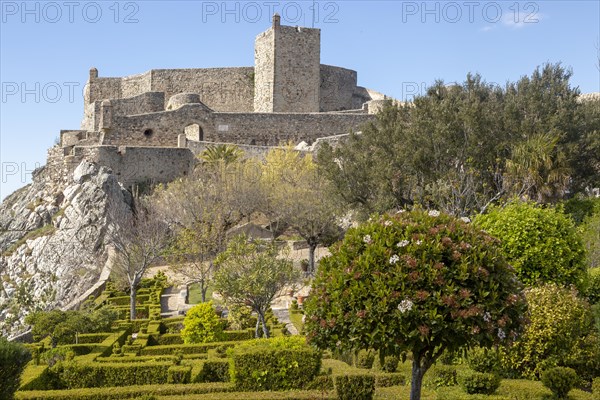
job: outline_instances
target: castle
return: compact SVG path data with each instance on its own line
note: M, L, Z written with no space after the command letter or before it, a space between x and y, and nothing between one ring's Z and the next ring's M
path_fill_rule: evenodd
M380 108L385 96L380 93L358 86L356 71L320 63L320 29L285 26L281 25L279 15L275 14L270 28L256 37L255 44L255 67L152 70L138 75L116 78L99 77L97 69L91 68L84 94L84 115L80 130L61 130L59 145L50 149L46 169L53 179L64 180L83 159L110 167L125 186L145 180L165 182L186 174L193 168L196 155L212 143L230 143L238 145L250 156L263 152L269 147L291 142L313 144L320 140L331 140L347 134L373 118L373 114Z

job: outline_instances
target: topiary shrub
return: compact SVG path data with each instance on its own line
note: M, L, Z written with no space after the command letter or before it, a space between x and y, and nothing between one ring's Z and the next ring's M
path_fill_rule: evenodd
M240 344L228 351L231 361L230 371L232 381L238 391L288 390L301 388L310 383L317 375L321 367L321 353L307 345L303 337L294 336L290 337L279 337L271 339L257 339Z
M384 357L384 361L382 365L381 366L382 371L389 373L393 373L396 372L399 362L399 358L396 356L391 355L393 356L388 356Z
M472 349L468 351L467 362L468 366L473 370L477 372L486 373L497 373L500 366L500 362L498 354L495 350L477 347Z
M442 349L455 350L467 346L489 347L507 343L518 337L526 317L526 306L521 284L502 255L498 240L463 220L435 211L414 210L393 215L374 216L365 224L349 229L342 242L331 248L331 255L321 260L317 275L313 281L311 295L305 304L307 340L313 345L340 353L357 349L372 349L385 355L396 354L403 356L412 355L411 398L419 398L424 374L437 360Z
M544 386L551 390L558 399L566 399L568 393L574 386L577 383L578 379L576 372L572 368L556 367L545 371L542 374L541 380Z
M402 386L406 384L406 375L399 373L387 373L375 375L375 387L379 387Z
M375 356L374 352L365 350L360 350L355 356L354 361L354 365L358 368L367 369L371 369L375 360Z
M509 262L515 269L520 280L527 285L537 285L547 283L555 283L566 286L573 284L579 287L583 284L586 271L585 258L585 252L582 240L575 228L573 221L559 209L541 206L531 202L515 202L507 204L503 208L497 207L490 208L487 214L477 216L473 223L502 241L501 245L505 256Z
M0 398L10 400L12 399L15 392L20 387L20 377L26 365L31 360L31 353L23 346L21 344L9 342L4 338L0 336Z
M593 379L592 388L592 399L595 400L600 400L600 377L598 377Z
M167 372L167 384L183 384L190 383L191 379L191 366L184 366L176 365L170 367Z
M489 395L494 393L500 385L501 379L497 375L489 373L471 372L462 377L461 381L461 385L467 394L485 394Z
M432 371L431 381L436 388L449 386L453 386L457 385L457 371L455 367L447 365L437 365Z
M577 366L578 373L582 376L600 370L598 358L598 341L594 328L594 319L589 305L586 301L581 299L576 291L551 284L527 290L526 296L529 306L529 318L530 322L523 333L511 346L499 349L500 360L503 373L509 377L533 379L539 379L542 371L557 366Z
M212 301L207 303L201 303L193 307L188 311L184 320L184 328L181 332L181 336L185 343L204 343L217 341L221 340L223 328L221 321L214 310Z
M202 382L230 382L229 361L205 361L203 365L199 380Z
M375 392L375 377L372 375L347 375L345 376L336 376L334 379L335 388L337 393L337 398L340 400L372 400Z

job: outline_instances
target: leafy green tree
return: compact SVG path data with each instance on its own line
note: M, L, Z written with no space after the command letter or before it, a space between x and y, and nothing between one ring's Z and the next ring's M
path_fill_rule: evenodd
M201 303L193 307L188 311L184 320L184 329L180 332L185 343L204 343L218 341L222 338L223 324L215 311L212 301L207 303Z
M549 284L544 286L531 288L526 291L526 297L529 307L529 323L523 333L511 346L501 349L501 361L503 368L511 377L539 378L544 370L557 366L578 367L579 372L591 371L597 373L600 369L600 354L598 337L594 335L594 321L589 304L580 298L576 291L561 287L555 284Z
M14 398L14 394L20 385L20 377L27 364L31 359L31 354L25 347L20 344L7 341L4 337L0 337L0 398L8 400L12 400Z
M537 205L535 203L514 201L502 207L492 207L487 214L477 216L474 223L492 235L501 240L503 252L506 258L516 270L521 281L527 285L536 285L552 282L565 285L574 284L581 287L585 279L585 254L581 238L575 229L572 221L559 209Z
M220 144L214 145L208 147L201 153L200 158L204 163L215 165L221 163L230 164L238 161L244 156L244 152L235 145L227 144Z
M331 190L330 184L319 171L310 154L302 154L289 146L283 149L274 149L268 152L263 167L262 180L266 189L269 214L276 219L293 228L302 238L306 240L309 248L308 265L308 273L312 274L315 270L315 251L318 245L327 245L332 243L340 237L341 231L337 223L341 209L334 197L330 195Z
M412 371L411 400L420 399L423 376L445 350L453 351L465 347L479 346L487 347L513 340L520 331L526 306L519 281L502 255L497 240L473 226L453 217L434 211L428 213L419 210L376 218L354 229L350 229L342 242L331 250L332 255L323 259L312 287L311 295L305 304L306 322L304 327L309 341L318 347L339 351L370 349L379 351L380 358L390 355L401 355L404 359L408 351L412 353Z
M298 276L298 272L293 266L292 262L286 258L279 257L279 250L274 243L266 243L259 241L248 240L245 236L241 235L232 239L224 252L220 254L216 261L219 268L214 278L215 288L224 298L228 304L240 306L245 305L251 308L258 315L255 334L259 338L259 329L262 325L263 336L268 338L270 334L266 322L266 314L275 296L287 285L295 281Z
M595 214L585 219L581 227L583 241L586 252L586 257L589 268L600 268L600 209Z

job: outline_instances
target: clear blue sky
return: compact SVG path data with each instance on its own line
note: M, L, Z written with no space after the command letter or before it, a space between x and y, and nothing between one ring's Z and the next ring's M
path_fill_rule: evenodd
M30 181L32 169L45 163L47 149L52 146L61 129L78 129L83 113L82 91L91 66L97 67L101 76L121 76L140 73L153 68L191 68L231 66L252 66L254 37L269 27L273 10L282 14L282 24L312 26L313 1L246 1L234 2L212 1L10 1L0 0L0 80L2 84L0 103L0 159L2 167L0 199ZM528 74L545 62L560 62L573 69L572 84L584 92L600 92L600 73L596 67L600 34L600 1L468 1L315 1L316 27L322 29L321 63L346 67L358 71L359 84L401 99L409 98L437 79L449 82L462 81L468 72L479 72L487 81L502 84Z

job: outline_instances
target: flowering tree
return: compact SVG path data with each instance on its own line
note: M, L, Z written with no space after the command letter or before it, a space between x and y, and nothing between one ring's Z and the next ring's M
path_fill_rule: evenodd
M404 360L409 350L413 355L411 400L419 400L423 376L445 349L453 350L476 345L486 347L515 339L519 333L526 307L521 284L502 255L497 240L464 221L435 211L413 211L382 217L350 230L343 241L332 250L332 255L322 260L320 269L313 284L312 294L305 306L307 317L305 327L309 341L318 347L339 350L376 349L382 358L388 355L401 355Z

